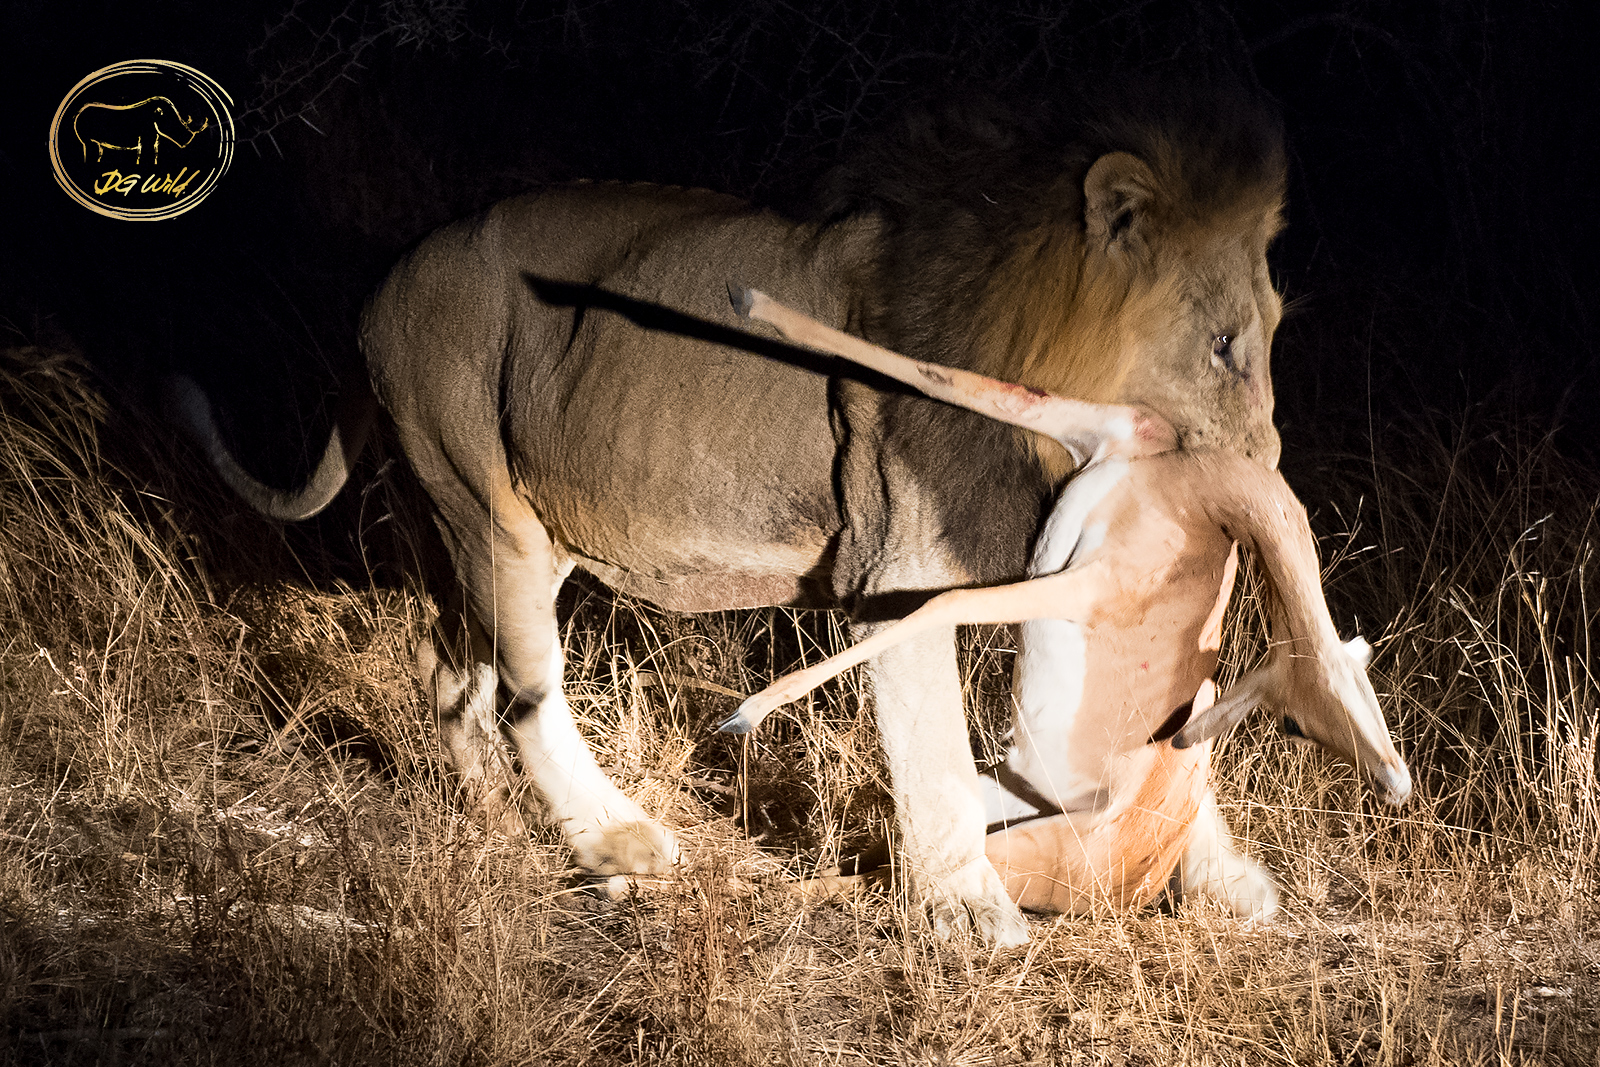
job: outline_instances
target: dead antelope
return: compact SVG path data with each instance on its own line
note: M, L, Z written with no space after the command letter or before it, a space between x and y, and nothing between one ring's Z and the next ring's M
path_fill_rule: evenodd
M1383 800L1400 805L1411 792L1410 774L1394 748L1365 669L1371 651L1364 640L1339 641L1324 600L1313 538L1302 507L1279 474L1229 451L1179 450L1170 424L1139 408L1086 403L907 358L825 326L752 290L730 290L741 313L772 325L790 340L859 363L931 396L1049 436L1067 448L1081 468L1062 490L1036 542L1025 582L944 592L896 624L817 665L795 672L746 700L721 730L751 732L772 710L920 631L955 624L1023 623L1014 683L1016 706L1012 748L988 786L989 856L1017 903L1036 910L1082 912L1100 903L1139 904L1156 896L1187 851L1235 863L1232 871L1183 872L1186 885L1227 885L1237 911L1265 914L1275 906L1276 891L1266 873L1228 848L1196 847L1196 836L1217 833L1208 783L1210 741L1261 704L1283 711L1288 728L1350 762ZM1272 644L1266 661L1217 701L1213 684L1222 619L1236 563L1236 541L1254 551L1271 589Z

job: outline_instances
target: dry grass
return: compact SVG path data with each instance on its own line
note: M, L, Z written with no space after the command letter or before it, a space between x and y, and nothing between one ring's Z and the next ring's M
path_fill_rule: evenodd
M842 640L833 623L770 611L689 621L578 589L567 604L572 699L605 763L644 804L681 830L689 855L681 878L607 901L571 875L558 840L494 841L463 817L435 755L408 651L427 623L426 602L407 590L242 583L222 577L228 524L206 486L187 486L152 428L111 412L59 356L6 355L0 397L0 1057L11 1063L530 1063L1597 1064L1600 930L1594 896L1600 845L1588 592L1596 478L1508 428L1414 428L1375 450L1392 461L1330 459L1352 532L1336 542L1329 586L1345 626L1356 613L1378 645L1377 680L1420 786L1403 812L1374 811L1341 771L1258 723L1226 743L1220 763L1232 818L1287 887L1282 921L1252 930L1198 907L1035 923L1035 942L1020 954L931 941L891 888L806 904L793 881L883 834L886 812L874 738L849 687L834 688L745 743L710 734L738 693ZM1004 665L1002 631L968 658L981 705L976 740L992 746Z

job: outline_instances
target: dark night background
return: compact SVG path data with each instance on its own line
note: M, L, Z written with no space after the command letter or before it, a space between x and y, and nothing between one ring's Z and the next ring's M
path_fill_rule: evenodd
M987 3L589 2L459 5L427 0L362 6L322 0L147 4L16 0L0 22L8 105L0 119L0 315L6 342L77 350L130 396L150 398L160 373L184 367L213 389L246 456L262 473L291 482L308 446L320 449L328 395L357 359L353 330L361 302L399 252L439 224L534 183L578 177L634 179L708 186L791 207L855 134L918 93L960 84L1020 95L1174 59L1220 55L1249 68L1284 110L1291 150L1289 227L1272 252L1274 275L1293 308L1278 336L1274 361L1287 473L1329 443L1357 450L1387 420L1435 420L1446 434L1464 411L1490 406L1559 436L1563 449L1589 457L1596 449L1594 174L1598 162L1592 38L1575 6L1481 0L1423 0L1413 3ZM204 205L170 221L136 225L96 216L74 203L53 183L45 135L58 101L82 75L109 63L141 56L179 60L207 72L233 94L240 141L231 172ZM272 442L294 446L273 467Z
M1594 1063L1597 974L1596 530L1600 525L1600 256L1596 6L1520 0L566 0L174 0L0 0L0 689L0 1063L723 1063L872 1062ZM434 537L394 446L368 447L352 485L316 520L281 527L250 512L149 417L163 375L181 369L203 380L245 465L270 482L295 484L324 443L340 377L361 372L355 330L362 303L402 252L440 224L542 182L588 177L705 185L793 211L858 136L908 102L938 92L1037 97L1110 76L1215 61L1243 70L1282 108L1289 146L1288 226L1269 256L1289 308L1272 356L1286 477L1312 513L1336 626L1374 639L1384 711L1419 785L1408 810L1374 814L1340 779L1285 753L1278 723L1259 715L1218 763L1233 824L1291 891L1285 931L1055 926L1023 960L891 949L907 894L837 915L767 879L788 848L806 872L874 839L890 808L853 695L811 719L768 726L765 750L711 731L743 692L839 639L820 616L746 613L692 620L617 609L580 577L562 590L568 648L603 723L622 722L618 777L690 813L698 850L746 834L755 845L615 906L574 893L551 830L530 850L473 844L442 766L420 747L423 699L406 646L428 626L423 598L394 593ZM195 210L157 223L121 222L86 211L55 184L46 136L64 94L97 68L139 57L183 61L229 91L240 140L229 175ZM971 707L996 727L1010 706L1003 637L969 656ZM113 405L105 420L69 368L80 355ZM633 707L666 711L636 729Z

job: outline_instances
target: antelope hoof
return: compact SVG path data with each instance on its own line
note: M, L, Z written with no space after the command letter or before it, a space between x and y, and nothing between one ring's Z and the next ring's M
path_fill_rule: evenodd
M755 726L741 714L737 713L723 721L718 727L718 732L734 735L746 735L754 732Z
M735 713L718 726L718 731L727 734L741 735L753 733L768 713L755 707L756 701L752 698L742 703Z

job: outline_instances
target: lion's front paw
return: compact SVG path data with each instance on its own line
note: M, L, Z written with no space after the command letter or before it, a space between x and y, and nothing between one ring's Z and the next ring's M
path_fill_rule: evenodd
M1242 865L1226 883L1224 899L1236 917L1255 923L1271 922L1279 909L1279 892L1273 876L1263 867L1247 857L1242 857Z
M918 886L919 894L929 904L934 932L943 939L970 932L986 943L1001 947L1011 947L1026 944L1030 938L1027 921L1016 904L1006 892L999 876L986 858L980 857L940 879L921 878Z
M644 819L576 830L568 836L575 863L598 875L641 874L658 875L668 873L677 862L679 849L673 834L653 821Z
M1270 872L1250 858L1230 850L1220 850L1218 854L1197 862L1192 856L1186 860L1183 872L1183 892L1186 897L1210 899L1229 909L1236 918L1255 923L1271 921L1279 907L1279 892Z

